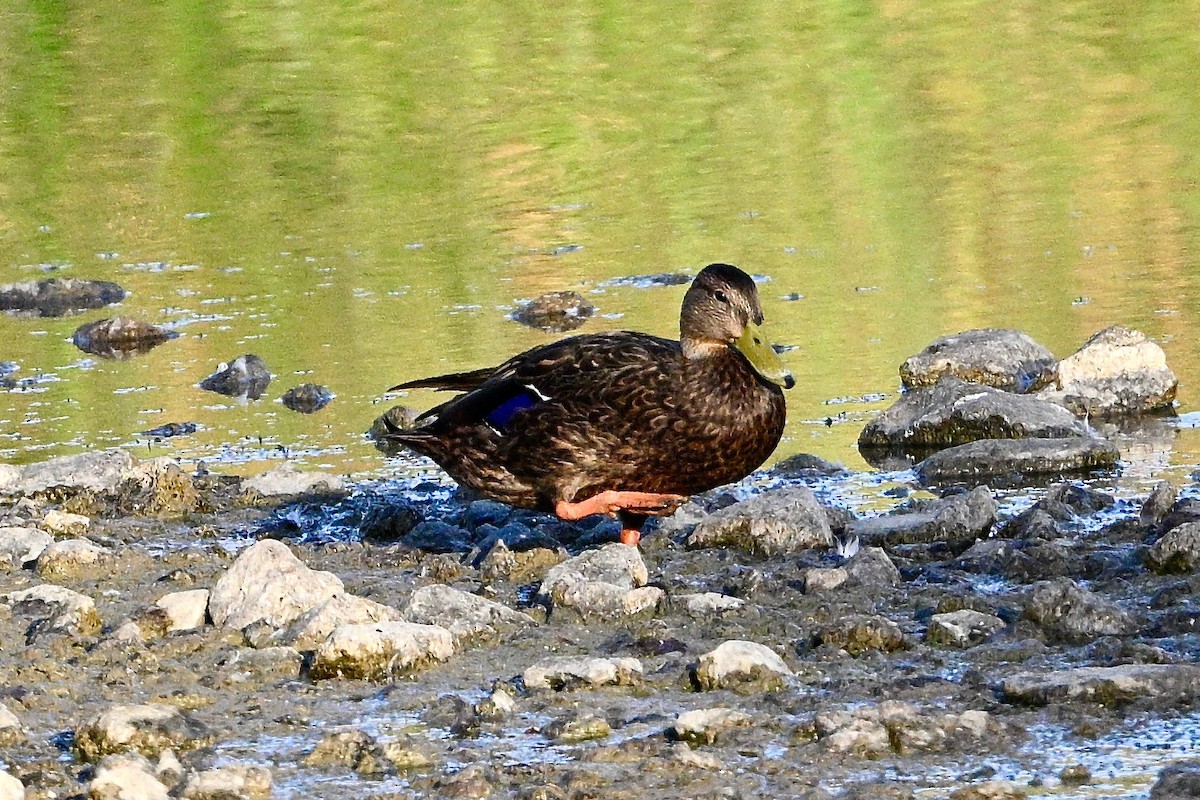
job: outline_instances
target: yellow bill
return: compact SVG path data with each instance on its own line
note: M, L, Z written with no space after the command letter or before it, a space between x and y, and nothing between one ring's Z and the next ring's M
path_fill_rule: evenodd
M795 385L795 380L772 347L770 343L763 335L759 326L751 322L746 325L744 333L735 340L734 346L746 359L757 374L765 380L789 389Z

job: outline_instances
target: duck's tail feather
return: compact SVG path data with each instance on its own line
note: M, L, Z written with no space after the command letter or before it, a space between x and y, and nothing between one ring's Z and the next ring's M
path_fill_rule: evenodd
M412 389L432 389L440 391L469 391L475 389L495 373L495 368L484 368L476 370L449 374L413 380L399 384L390 388L389 392Z

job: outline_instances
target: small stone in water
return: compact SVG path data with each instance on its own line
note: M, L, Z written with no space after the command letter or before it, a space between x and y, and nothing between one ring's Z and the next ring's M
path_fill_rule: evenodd
M325 407L335 396L327 387L309 383L294 387L286 391L281 399L284 406L298 413L311 414Z
M228 365L223 364L212 374L201 381L199 385L201 389L234 397L245 397L254 401L261 397L271 379L271 374L266 364L259 356L252 354L241 355Z

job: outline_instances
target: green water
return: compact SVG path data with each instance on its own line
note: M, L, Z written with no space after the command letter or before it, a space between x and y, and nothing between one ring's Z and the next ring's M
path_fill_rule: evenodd
M1102 327L1121 321L1160 340L1181 380L1180 412L1195 409L1200 247L1200 2L891 2L593 3L345 3L168 0L153 3L10 1L0 5L0 282L65 275L118 281L133 293L120 307L59 319L0 318L0 359L18 362L17 378L43 375L33 390L0 393L0 459L22 462L96 446L133 445L139 454L225 462L228 471L256 471L285 452L307 464L360 475L395 470L361 438L393 383L431 373L480 366L553 338L505 319L516 300L563 288L584 291L600 310L582 331L627 327L672 335L683 288L597 287L605 279L728 261L771 279L761 286L771 337L797 348L784 356L801 384L789 394L790 427L778 454L805 451L861 467L853 443L865 417L888 402L831 402L896 391L898 363L940 334L981 326L1020 327L1063 357ZM78 324L118 312L176 326L184 336L128 362L93 359L67 341ZM242 405L194 387L216 364L248 351L261 354L277 377L262 400ZM285 389L310 380L328 386L338 398L315 416L294 414L276 401ZM154 443L137 432L182 420L204 425L194 436ZM1195 464L1200 443L1185 429L1174 444L1173 463ZM423 393L405 401L424 408L435 398Z

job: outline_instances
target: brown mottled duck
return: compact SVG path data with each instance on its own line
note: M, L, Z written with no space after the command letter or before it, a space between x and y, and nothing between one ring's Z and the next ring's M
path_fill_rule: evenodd
M409 381L392 390L423 388L464 392L459 396L421 414L412 429L390 431L387 437L435 460L454 480L486 497L520 507L552 512L568 521L595 514L620 515L624 529L620 541L636 546L646 516L670 514L688 496L743 478L766 460L781 438L786 416L782 388L791 388L795 382L759 329L764 319L755 284L747 274L728 264L711 264L698 273L683 299L679 342L635 331L577 335L526 351L496 367Z

